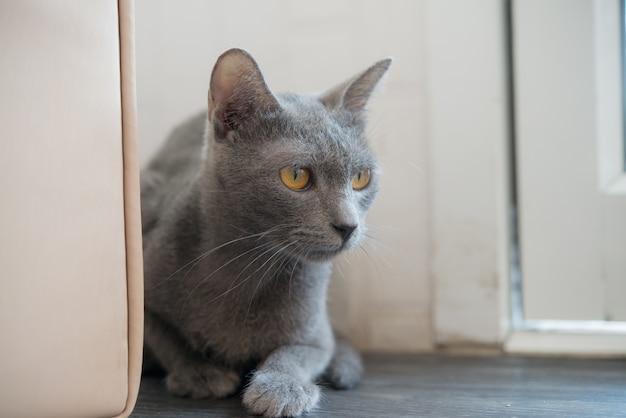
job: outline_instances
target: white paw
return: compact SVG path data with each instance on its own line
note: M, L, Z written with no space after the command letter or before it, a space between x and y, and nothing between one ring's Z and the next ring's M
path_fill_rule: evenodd
M177 369L167 375L166 381L166 385L169 392L177 396L196 398L222 398L231 395L240 387L241 381L240 377L233 371L207 363L197 363Z
M272 372L271 373L257 372L246 389L243 398L243 403L250 413L270 417L294 417L310 411L318 402L320 394L320 388L312 382L302 380L288 374Z

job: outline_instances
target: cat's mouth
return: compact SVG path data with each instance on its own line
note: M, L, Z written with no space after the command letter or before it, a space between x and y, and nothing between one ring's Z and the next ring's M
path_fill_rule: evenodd
M300 259L314 261L328 261L334 258L343 252L351 251L359 245L361 236L358 232L350 236L340 237L333 230L333 234L318 233L307 231L305 232L300 230L295 232L291 238L294 244L289 250L293 256Z

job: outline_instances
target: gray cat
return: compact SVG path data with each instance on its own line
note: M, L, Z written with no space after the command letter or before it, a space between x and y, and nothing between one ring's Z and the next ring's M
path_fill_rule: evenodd
M272 417L295 416L312 409L319 400L320 389L314 382L321 378L340 390L358 385L362 370L360 356L353 347L333 334L327 313L326 296L333 258L342 251L355 248L365 235L364 217L377 192L379 174L376 161L366 141L364 108L370 95L392 62L384 59L353 78L319 96L275 95L269 90L254 59L244 50L232 49L219 56L211 76L207 111L178 126L142 173L141 184L145 269L145 334L147 363L151 357L167 372L166 385L172 394L196 398L220 398L233 394L242 387L244 376L250 378L243 391L243 403L249 412Z

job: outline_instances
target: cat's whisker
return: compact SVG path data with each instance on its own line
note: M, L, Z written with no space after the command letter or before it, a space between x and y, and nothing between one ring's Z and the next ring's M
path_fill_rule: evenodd
M252 235L264 237L273 232L283 229L291 228L298 225L290 224L279 224L272 227L265 231L259 233L253 234L252 234L248 231L238 226L231 223L229 223L228 226L242 233Z
M249 239L255 238L260 239L271 233L284 228L288 228L292 226L288 224L280 224L268 229L268 230L258 233L251 234L247 231L237 228L241 232L248 234L248 235L231 240L209 250L201 254L197 257L185 264L163 279L159 281L149 288L155 288L170 279L183 270L191 265L189 269L186 273L183 279L187 277L190 272L203 260L210 255L221 249L233 244Z
M265 251L261 254L260 254L251 261L241 270L239 274L235 279L235 280L239 277L251 266L258 260L263 256L270 252L275 250L283 245L288 242L288 240L284 240L274 245L270 248ZM248 279L263 268L267 262L267 259L263 264L247 276L244 281ZM271 259L274 255L268 257ZM276 250L279 251L281 250Z
M385 265L385 267L391 270L393 269L393 264L389 262L386 258L383 257L381 253L374 248L371 252L373 254ZM370 253L367 249L366 245L372 243L371 241L365 241L361 246L362 250L366 253L367 253L370 258L373 262L373 256L370 255Z
M259 254L257 256L251 255L248 259L246 265L241 269L239 273L231 282L228 289L226 291L210 300L209 299L209 303L219 298L221 298L243 285L251 278L252 278L259 269L258 269L251 273L238 284L234 285L247 269L253 265L256 261L266 254L274 250L282 245L288 241L283 241L277 245L275 245ZM226 299L224 297L222 300L222 306Z
M267 251L262 252L260 251L255 254L251 255L246 261L246 265L230 282L229 286L227 290L209 300L207 303L211 303L221 298L221 302L220 306L224 306L227 301L226 296L232 292L245 285L253 276L251 273L238 283L237 282L240 277L242 277L243 273L254 263L254 260L250 261L254 256L255 260L267 253Z
M400 229L393 227L389 226L375 225L368 225L367 231L363 234L365 239L373 241L393 253L399 256L399 254L395 248L387 242L382 239L381 236L386 239L396 237Z
M260 278L254 291L251 298L251 303L254 298L255 294L263 280L275 264L288 256L283 252L290 246L295 244L295 242L291 242L284 246L278 250L263 263L255 272L260 270L268 263L277 255L282 255L279 257L270 264L264 273Z
M375 145L380 137L376 132L389 132L393 126L397 125L401 122L413 116L409 111L398 112L397 107L387 107L376 113L376 115L368 125L368 129L365 131L368 138L373 141L373 145ZM384 126L380 123L384 121Z
M369 140L372 141L372 145L377 145L379 137L376 132L386 132L390 127L394 126L397 122L402 120L402 118L394 117L395 120L393 124L392 122L387 123L389 113L393 110L389 108L385 108L378 112L377 112L376 116L372 118L366 130L366 135ZM385 126L380 124L385 121ZM396 114L394 111L393 113L395 116ZM385 129L378 129L383 128Z
M341 277L345 280L346 278L345 274L344 274L342 269L341 268L340 263L336 263L337 270ZM349 257L346 257L343 259L348 260Z
M209 303L213 302L218 299L222 299L220 306L223 306L227 299L226 296L238 288L244 285L251 276L249 275L241 281L242 282L237 283L238 279L245 273L247 269L253 265L256 260L257 260L267 253L271 251L275 248L271 243L267 243L267 245L264 245L254 248L250 255L245 261L244 265L239 272L230 282L227 290L211 299L207 302Z
M201 254L197 257L185 264L163 279L154 284L151 288L155 288L173 277L180 272L191 265L192 265L191 269L192 268L205 258L219 250L223 248L238 242L248 239L255 238L262 234L253 234L246 236L242 237L231 240L209 250Z
M278 261L282 259L279 256L267 269L263 275L259 279L250 299L242 328L242 333L246 326L248 316L255 296L260 286L267 274ZM264 267L267 263L271 261L276 255L281 254L289 247L297 243L294 241L288 243L278 250L271 256L261 265L257 271ZM287 254L282 256L286 259Z
M274 250L282 245L288 241L285 240L278 244L274 245L270 248L263 251L258 255L251 261L249 261L246 265L239 273L231 282L231 284L227 290L221 294L209 300L207 303L210 303L216 300L225 296L234 290L245 284L249 279L253 277L255 273L259 271L265 264L258 268L253 272L249 274L246 278L236 285L234 287L233 285L242 274L260 258L266 254ZM262 248L256 248L252 249L261 251ZM271 245L268 242L266 246ZM251 252L252 250L246 251ZM223 299L222 303L225 301ZM251 256L248 260L250 260Z
M418 165L411 161L407 161L408 164L412 167L416 169L420 174L425 175L425 170L419 167Z
M291 288L292 286L293 276L295 272L297 267L300 260L296 258L296 260L294 265L292 268L291 275L290 273L289 279L288 296L291 301ZM294 253L292 251L292 253L290 255Z
M370 229L388 230L391 231L398 232L402 231L402 229L398 227L390 225L376 224L367 223L367 227Z
M256 247L252 249L240 254L233 259L226 263L221 266L212 273L213 274L218 271L222 268L226 266L228 264L234 261L240 257L250 252L251 251L258 249L258 247ZM203 260L199 260L191 266L187 271L183 277L183 280L185 280L198 263L202 261Z
M381 271L378 264L374 259L370 253L362 244L361 246L357 247L369 258L371 262L374 266L377 272L379 280L383 280L384 279Z
M185 299L181 309L181 318L183 314L186 306L193 295L199 288L202 285L211 277L224 268L238 259L249 253L254 251L258 251L262 248L271 245L270 243L266 243L261 245L261 247L255 247L251 249L239 254L223 264L201 280L194 287ZM209 301L210 302L216 299L217 297Z
M408 269L409 264L406 258L406 254L401 253L393 246L389 244L377 237L366 232L365 237L363 244L371 244L375 245L375 248L383 248L388 255L393 255L395 261L401 264ZM383 256L383 252L379 251L373 251L373 253L383 261L387 266L392 266L393 264L388 262Z
M392 253L397 256L401 256L394 247L393 247L375 236L370 234L365 234L365 238L371 242L373 242L376 244L381 246Z
M363 240L362 245L371 244L374 248L373 253L381 259L388 267L393 266L382 255L381 251L377 251L381 248L398 258L401 259L403 258L402 254L399 252L391 245L374 235L370 233L366 233Z

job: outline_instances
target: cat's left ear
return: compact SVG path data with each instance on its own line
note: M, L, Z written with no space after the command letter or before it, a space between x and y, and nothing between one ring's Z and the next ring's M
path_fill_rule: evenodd
M322 94L319 99L327 108L332 109L342 108L357 113L363 111L369 98L382 78L389 68L392 62L392 58L388 58L378 62L363 72Z

